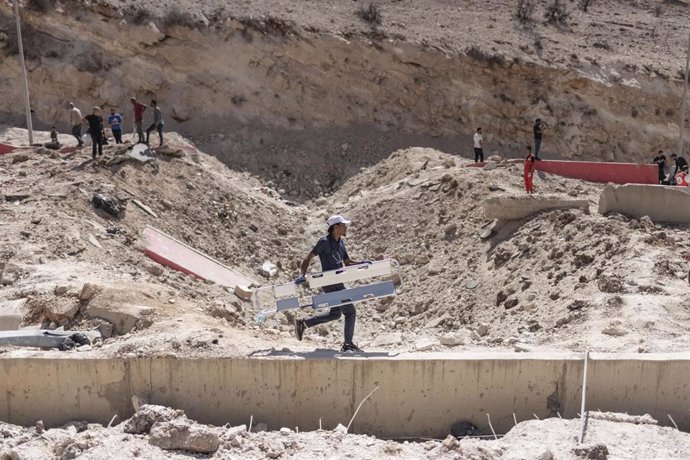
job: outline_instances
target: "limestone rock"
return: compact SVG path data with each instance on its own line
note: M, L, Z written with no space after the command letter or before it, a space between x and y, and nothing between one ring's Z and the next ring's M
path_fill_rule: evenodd
M87 315L92 318L101 318L113 324L116 334L121 335L128 333L136 327L141 328L150 325L150 320L146 317L153 313L154 309L150 307L124 303L118 303L100 302L96 298L89 306L86 311Z
M150 263L145 266L147 272L156 277L161 276L164 272L163 267L158 264L152 263Z
M402 334L399 332L390 332L388 333L384 333L377 336L372 343L372 346L377 347L395 345L402 344Z
M209 453L214 452L219 448L220 441L217 430L212 427L201 425L185 419L175 419L177 420L159 422L155 423L151 429L149 437L149 443L162 449L167 450L183 450L198 453Z
M83 302L87 302L88 301L93 297L96 292L97 288L95 284L89 283L85 283L83 286L81 291L79 295L79 300Z
M23 320L25 306L27 299L19 299L15 300L0 300L0 331L7 330L18 330Z
M481 337L483 337L487 335L489 330L489 325L485 323L483 323L479 325L476 330L477 334Z
M440 337L440 344L447 346L453 346L462 345L466 344L469 337L469 330L467 333L455 332L449 332L445 334Z
M596 460L607 460L609 452L606 444L600 444L580 446L575 447L571 450L576 459Z
M240 285L236 285L234 289L234 294L239 298L243 300L247 301L251 300L252 297L254 292L253 290L246 286Z
M241 425L239 426L231 427L227 429L223 435L223 438L230 440L232 440L239 436L245 436L247 433L247 425Z
M8 263L0 273L0 284L7 286L7 285L11 285L16 282L19 278L21 274L21 268L14 264Z
M73 299L65 298L59 298L47 304L44 310L45 317L49 320L61 325L66 323L73 319L79 309L79 303Z
M429 351L440 345L440 343L438 339L430 337L424 337L415 341L415 350L420 351Z
M628 334L628 331L623 328L619 325L615 324L612 324L602 329L602 333L604 334L613 336L618 337Z
M145 404L140 406L133 416L124 423L124 432L134 434L148 433L154 425L159 422L166 422L186 417L184 411L158 405L151 405Z

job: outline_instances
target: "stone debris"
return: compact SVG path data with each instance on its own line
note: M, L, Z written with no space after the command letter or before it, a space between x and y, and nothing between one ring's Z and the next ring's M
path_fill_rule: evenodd
M165 406L147 404L139 405L138 400L135 406L136 413L124 423L124 432L127 433L137 434L148 433L155 424L159 422L163 422L175 420L181 418L186 418L184 411L170 408Z
M278 268L274 263L267 261L265 261L262 265L259 270L259 274L267 278L272 278L276 276L278 272Z
M135 328L142 329L149 326L151 323L150 315L154 312L153 308L146 306L117 302L112 303L105 301L101 303L97 298L90 302L86 310L86 314L91 318L97 318L105 320L112 324L116 334L121 335L127 334Z
M250 301L254 293L254 291L250 288L246 286L241 285L237 284L239 285L236 285L233 291L236 296L241 299L246 301Z
M149 442L153 445L165 450L181 450L199 453L209 453L214 452L219 448L220 440L217 428L202 425L184 418L180 418L169 421L158 421L151 427L149 437Z

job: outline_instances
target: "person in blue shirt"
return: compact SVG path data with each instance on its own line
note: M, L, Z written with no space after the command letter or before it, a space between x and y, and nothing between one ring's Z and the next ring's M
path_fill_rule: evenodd
M122 127L121 129L123 117L118 113L116 113L115 109L111 107L110 111L110 115L108 117L108 123L111 129L114 139L115 137L116 144L122 144Z
M328 228L328 234L319 239L314 247L301 264L301 276L294 281L299 285L306 281L304 277L313 258L318 256L321 263L322 271L334 270L347 266L372 262L368 261L356 262L351 260L346 250L343 238L347 233L347 226L352 222L339 215L334 215L327 220ZM356 318L355 305L348 304L331 308L327 314L316 315L306 319L295 320L295 332L297 339L301 341L305 330L316 325L336 320L343 316L345 317L344 334L344 343L340 351L362 352L353 342ZM323 287L323 292L332 292L346 289L342 283Z

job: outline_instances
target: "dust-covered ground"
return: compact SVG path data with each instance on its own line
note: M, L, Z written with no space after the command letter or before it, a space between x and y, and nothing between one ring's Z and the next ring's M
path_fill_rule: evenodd
M88 149L65 154L31 149L0 156L2 232L3 299L24 302L24 327L99 329L106 337L87 353L124 355L241 356L277 348L298 351L339 347L343 331L340 321L308 330L301 344L292 336L294 314L280 314L258 324L254 307L225 288L200 281L150 261L139 249L138 237L146 225L154 226L248 276L259 286L291 280L297 275L300 262L326 230L325 218L340 212L353 220L347 239L352 259L398 259L405 287L397 298L360 304L355 339L366 351L520 350L584 350L633 352L678 351L688 349L689 306L686 227L664 225L619 215L601 216L595 210L601 186L539 173L535 201L543 196L589 200L590 212L567 210L546 212L516 222L487 240L478 236L489 222L484 216L481 202L488 197L521 195L521 165L502 161L492 169L473 168L462 158L427 149L407 149L360 173L332 195L298 206L249 175L233 172L200 151L179 159L160 154L153 163L107 165L117 147L107 145L105 156L92 162ZM124 212L116 218L92 206L92 195L98 192L128 201ZM276 277L267 280L258 271L266 260L279 267ZM189 145L182 138L172 135L170 145ZM134 198L151 209L156 218L134 203ZM22 133L15 130L5 130L5 140Z
M348 433L346 426L338 425L337 429L300 432L298 427L288 427L267 431L265 424L219 427L200 424L187 418L183 412L160 406L144 405L130 419L111 427L79 421L71 422L61 427L46 430L40 421L33 427L21 427L0 422L0 459L91 459L114 458L180 459L193 458L244 459L286 458L295 459L371 459L394 458L408 459L505 460L531 459L548 460L599 459L685 459L690 448L690 435L671 428L660 427L650 416L630 416L622 414L594 412L590 414L583 443L577 443L582 428L580 421L555 418L521 422L499 439L488 436L457 438L451 435L442 440L384 440L365 435Z

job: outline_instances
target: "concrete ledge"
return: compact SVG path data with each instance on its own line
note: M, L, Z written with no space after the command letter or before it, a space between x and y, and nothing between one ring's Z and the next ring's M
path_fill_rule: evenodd
M630 184L621 186L606 186L600 196L599 205L599 212L603 214L615 212L638 218L648 215L653 222L679 223L681 224L690 223L690 188L686 187L655 185L640 185Z
M371 353L368 358L305 359L311 353L294 353L292 358L267 358L233 359L228 358L184 359L169 357L122 359L56 358L52 355L30 358L0 357L0 420L28 426L40 419L48 426L56 426L79 418L106 424L115 413L122 420L132 415L131 395L138 395L149 402L183 409L193 419L218 425L246 423L253 414L255 421L267 422L272 429L299 426L301 430L315 430L322 417L324 429L348 422L359 402L378 384L380 389L362 408L353 426L355 431L384 437L423 436L445 437L453 421L469 420L488 433L487 412L498 432L507 432L513 425L513 412L520 421L538 416L542 418L551 416L576 417L579 410L583 367L583 357L572 354L520 354L508 353L424 354L390 358ZM636 414L649 413L660 421L667 421L669 413L681 429L690 430L690 353L678 354L617 355L591 354L590 359L587 408Z
M484 212L487 219L514 220L525 218L533 214L544 211L558 209L566 209L579 208L589 213L589 202L586 200L571 200L555 198L551 198L546 196L522 196L516 197L506 196L486 199L483 203Z

